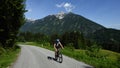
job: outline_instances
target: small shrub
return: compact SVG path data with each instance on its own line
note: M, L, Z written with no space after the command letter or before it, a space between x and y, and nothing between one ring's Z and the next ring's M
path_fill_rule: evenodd
M74 51L73 43L70 43L66 45L69 47L66 47L72 51Z
M1 55L7 51L2 47L0 47L0 55Z
M50 46L50 43L43 43L43 46Z
M101 58L103 56L101 55L100 54L100 48L101 50L100 46L98 46L96 44L92 45L92 46L87 48L86 53L88 56L93 57Z

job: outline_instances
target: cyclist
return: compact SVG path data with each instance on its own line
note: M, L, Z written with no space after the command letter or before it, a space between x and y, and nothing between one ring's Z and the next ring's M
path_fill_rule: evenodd
M56 60L57 52L61 47L63 49L64 48L59 39L56 39L56 41L54 43L55 54L55 58Z

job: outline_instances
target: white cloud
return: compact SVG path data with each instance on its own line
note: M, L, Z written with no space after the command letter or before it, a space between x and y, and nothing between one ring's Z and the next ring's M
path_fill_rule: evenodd
M60 3L62 4L56 4L56 6L60 8L64 6L64 3Z
M66 10L66 11L71 12L75 7L70 3L66 3L65 2L64 7Z
M66 8L64 9L68 12L70 12L76 7L70 3L66 3L68 2L64 3L58 4L55 5L59 8L63 8L61 7Z

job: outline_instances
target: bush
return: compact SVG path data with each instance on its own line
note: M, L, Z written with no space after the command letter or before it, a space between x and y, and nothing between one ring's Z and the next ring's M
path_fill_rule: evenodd
M50 43L46 43L48 42L44 43L43 42L43 46L50 46Z
M73 52L74 50L73 43L68 43L67 45L68 49L72 50Z
M0 55L1 55L7 51L1 46L2 44L0 42Z
M101 54L100 56L100 51L101 47L96 45L95 43L93 46L92 44L92 46L87 48L86 53L88 56L93 57L101 58L102 56Z

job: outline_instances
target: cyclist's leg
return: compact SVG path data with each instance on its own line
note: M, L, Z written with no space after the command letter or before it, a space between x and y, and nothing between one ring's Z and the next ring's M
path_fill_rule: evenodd
M57 53L58 49L56 47L57 51L55 49L55 58L56 60L58 56Z
M57 55L57 51L55 49L55 57Z
M62 48L58 48L57 53L57 54L59 58L60 50Z

